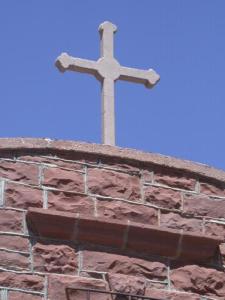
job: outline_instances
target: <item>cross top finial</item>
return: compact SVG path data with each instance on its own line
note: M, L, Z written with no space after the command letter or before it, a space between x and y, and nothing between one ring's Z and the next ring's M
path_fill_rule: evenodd
M114 34L117 30L117 26L108 21L106 21L99 25L99 30L101 42L101 57L96 61L87 60L69 56L67 53L63 53L56 59L56 65L61 72L68 70L92 74L101 82L102 88L102 140L104 144L115 145L115 120L114 97L114 83L117 79L144 84L147 88L151 88L159 81L160 77L153 69L145 70L141 70L132 68L122 67L114 57Z

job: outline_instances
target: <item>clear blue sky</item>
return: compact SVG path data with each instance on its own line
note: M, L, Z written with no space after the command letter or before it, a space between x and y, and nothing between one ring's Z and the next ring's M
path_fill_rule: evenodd
M69 72L62 74L55 68L54 61L61 52L67 52L73 56L94 59L99 58L99 42L98 27L101 22L108 20L118 25L118 31L115 37L115 54L120 63L126 66L146 69L153 68L161 75L161 81L154 89L150 90L141 85L124 82L116 82L116 121L117 145L202 162L225 170L225 0L109 0L0 0L0 55L1 59L0 78L0 94L1 104L0 137L44 137L101 143L101 121L100 84L94 77L84 74Z

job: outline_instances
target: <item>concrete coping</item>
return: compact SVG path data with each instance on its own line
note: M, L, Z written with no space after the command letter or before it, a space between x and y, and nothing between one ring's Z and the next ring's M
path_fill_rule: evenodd
M55 140L44 138L0 138L0 155L4 152L14 152L14 153L22 151L30 153L41 152L47 152L52 154L61 153L68 153L72 154L81 153L111 158L116 158L120 160L125 161L128 163L136 162L148 165L152 164L179 170L216 180L225 182L225 171L211 167L207 165L190 161L153 153L140 151L138 150L100 144L73 141Z

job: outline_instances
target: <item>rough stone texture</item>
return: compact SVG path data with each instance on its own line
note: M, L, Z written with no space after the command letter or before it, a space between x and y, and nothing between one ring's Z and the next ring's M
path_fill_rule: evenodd
M185 173L174 170L159 168L154 171L154 182L156 183L181 189L194 191L195 189L196 184L196 180L193 178L185 174Z
M49 277L48 292L49 298L53 300L67 300L66 294L66 290L65 289L70 287L75 288L86 288L102 290L106 290L107 288L106 282L102 281L104 280L100 280L78 277L64 276L50 275ZM70 292L72 293L68 293L71 295L69 299L72 300L84 300L84 293L80 293ZM105 300L109 300L109 297L102 294L96 294L94 296L98 296L98 298L94 298L92 299Z
M213 222L207 222L205 225L205 232L208 236L209 235L213 236L218 237L225 240L225 224L220 224Z
M183 217L180 214L171 212L162 212L160 218L160 226L164 228L169 228L178 229L176 230L182 229L186 232L194 232L198 233L202 232L202 221L198 219Z
M19 232L21 233L23 229L23 213L18 211L10 210L0 209L0 231L13 232Z
M29 254L24 254L13 252L6 251L4 250L0 250L0 265L1 267L5 267L9 269L22 269L29 270L30 267Z
M33 247L33 255L34 265L35 271L44 272L54 273L69 274L75 274L77 269L77 255L74 249L66 245L58 245L50 244L50 245L38 243Z
M218 299L224 299L225 291L225 276L224 272L222 272L212 269L201 267L194 265L189 265L176 269L171 272L171 280L174 287L179 290L196 293L202 295L213 297L221 297Z
M77 213L94 215L94 203L92 198L90 197L79 195L74 194L62 191L48 191L48 208L60 211L67 211Z
M17 208L27 209L30 207L43 207L42 192L40 189L34 188L31 187L18 184L10 183L6 183L5 192L5 200L6 206Z
M145 280L142 278L138 277L130 276L119 274L109 274L108 278L109 282L109 286L111 290L122 293L126 293L138 295L144 295L145 293Z
M83 269L88 270L102 272L117 273L126 275L130 275L138 277L142 277L153 280L165 280L167 275L167 268L165 264L161 262L145 260L143 259L130 257L123 255L114 254L108 253L104 253L96 251L83 251L82 256L83 254Z
M147 224L152 225L157 225L158 223L158 213L156 209L149 207L127 203L126 202L104 199L99 199L97 203L97 210L98 216L107 218L112 219L124 220L129 220L133 222L138 222Z
M224 194L225 172L202 165L153 154L103 145L45 140L23 139L0 139L0 206L0 267L9 270L0 274L0 285L12 288L23 288L27 293L8 291L8 299L43 299L41 295L33 295L31 290L46 293L45 287L49 288L48 300L65 299L65 286L75 286L78 280L109 279L109 274L123 289L124 286L138 289L140 280L144 282L146 296L151 295L157 299L180 300L218 300L224 300L224 274L221 267L225 262L225 251L224 242L220 246L220 258L217 252L218 244L225 240L224 210L223 205L225 198ZM53 226L51 217L47 214L42 224L41 233L51 229L52 238L67 239L61 242L49 239L35 237L20 237L18 233L35 234L27 231L23 218L26 213L12 209L39 209L44 204L45 212L55 212ZM92 190L83 188L85 179L89 182L91 170L97 170L96 188L102 197L87 195ZM84 300L84 293L71 293L69 300ZM44 182L47 170L56 171L49 179L49 189ZM23 251L30 253L29 240L33 247L31 259L25 254L5 250ZM42 179L46 191L42 194L42 185L34 187ZM64 218L63 212L74 212L68 219ZM45 246L36 253L37 242ZM78 252L66 250L60 246L71 248L75 247ZM36 275L36 271L45 273L46 278ZM174 230L179 238L174 240L171 234ZM60 288L50 291L54 286L54 280ZM119 227L117 222L125 222L126 226ZM75 246L67 240L79 242ZM142 256L143 249L150 252ZM133 201L116 200L115 197ZM99 299L100 295L96 294L93 300ZM164 244L167 252L161 252ZM83 180L79 179L73 179L74 174ZM108 289L106 282L99 280ZM161 223L160 236L158 218ZM218 239L206 238L210 235ZM103 197L104 192L110 199ZM195 180L201 182L195 186ZM113 245L120 245L119 250ZM102 299L109 299L105 294ZM13 160L3 160L4 157ZM152 256L153 249L156 256ZM171 254L174 259L168 258ZM82 190L82 195L77 195ZM77 287L84 285L79 283ZM68 192L72 188L72 193Z
M192 195L185 195L184 200L184 212L192 215L199 216L205 216L215 218L225 218L225 202L224 200L216 199L211 199L207 197L200 195L202 196Z
M145 189L145 201L160 207L162 207L170 209L180 209L181 205L181 193L178 191L177 191L170 189L163 188L152 186L146 186Z
M204 194L214 196L218 196L225 197L225 183L223 182L224 183L219 182L215 183L206 182L202 182L201 184L200 182L200 192Z
M37 166L33 164L29 164L17 162L7 161L0 161L0 177L8 179L15 181L18 181L27 183L32 184L36 184L37 186L39 179L38 180L39 170Z
M1 234L0 237L0 248L5 248L11 250L24 251L28 252L29 250L29 241L27 238L19 236L13 235Z
M16 288L25 289L33 291L37 291L42 292L44 287L44 279L43 277L38 275L22 274L17 274L10 272L0 271L0 285L5 287Z
M175 291L177 292L171 292L163 290L147 288L144 296L151 297L157 300L157 299L162 300L162 299L169 300L202 300L200 297L200 296L188 293L182 293Z
M48 168L43 170L43 175L44 178L43 183L46 187L47 186L53 187L58 189L67 191L80 192L80 193L84 192L84 178L83 174L76 172L71 171L58 168Z
M91 193L100 195L104 196L108 196L116 198L122 198L130 200L139 200L141 196L140 193L140 179L136 176L134 176L122 173L112 171L97 169L99 168L88 169L88 187Z
M14 291L9 291L8 294L8 300L44 300L44 297L37 295L29 293L18 292Z

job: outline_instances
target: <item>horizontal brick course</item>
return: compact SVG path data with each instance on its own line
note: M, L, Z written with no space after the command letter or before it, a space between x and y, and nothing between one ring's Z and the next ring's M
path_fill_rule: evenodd
M39 243L36 243L33 248L33 252L34 270L41 272L57 273L66 274L74 274L75 276L77 270L78 264L76 251L72 248L66 245L59 245Z
M51 209L61 211L65 211L77 213L94 215L94 202L92 198L84 195L79 195L62 191L49 191L47 192L48 204L48 209Z
M121 198L129 200L138 200L141 198L140 183L140 178L134 175L130 175L122 173L106 170L95 168L90 168L88 171L88 188L91 193L116 198Z
M30 269L30 265L29 254L18 253L9 251L3 250L0 249L0 266L3 267L10 269L21 269L28 270Z
M42 292L44 288L44 277L37 275L26 274L9 272L3 271L0 270L0 286L2 286L10 288L17 288L24 289L32 291L37 291Z
M210 199L209 197L202 195L185 195L184 198L184 212L195 216L205 216L215 218L225 218L225 200L215 199Z
M12 183L6 183L5 186L5 193L4 195L5 205L11 207L18 208L27 209L30 207L42 207L43 205L43 193L41 189L36 188L28 186Z
M0 248L6 248L6 249L19 251L28 252L29 250L29 240L28 238L16 235L0 234Z
M45 168L43 171L43 185L56 188L61 190L77 192L83 193L84 191L84 175L80 173L62 169L58 168Z
M28 164L20 162L16 162L4 160L0 160L0 178L10 179L10 180L22 182L30 184L38 185L39 183L39 169L37 165L32 164Z
M160 187L152 186L146 186L144 189L144 198L147 203L153 204L157 206L166 208L171 209L180 209L182 204L181 201L181 192L170 189Z
M143 205L139 205L128 203L124 201L118 201L106 199L98 199L97 204L97 212L99 217L102 217L111 219L115 219L119 220L136 222L143 223L151 225L157 225L158 223L158 213L157 209L149 207Z
M0 209L0 231L20 233L24 232L23 231L23 213L18 211L6 209Z

